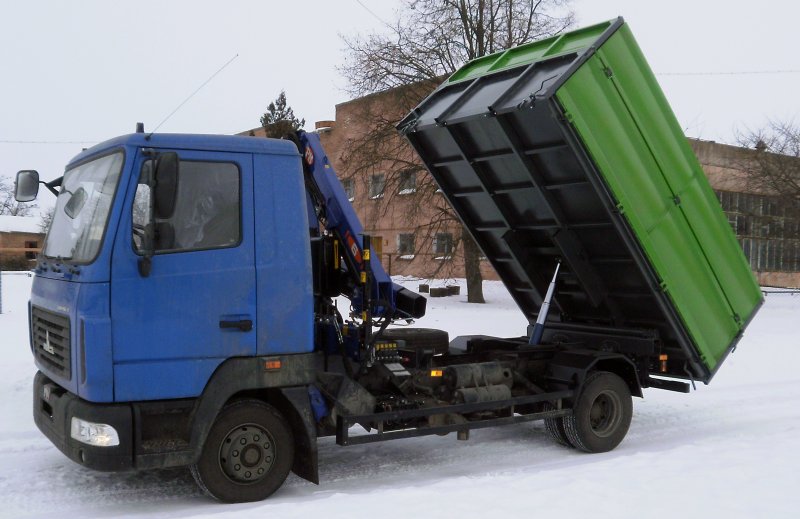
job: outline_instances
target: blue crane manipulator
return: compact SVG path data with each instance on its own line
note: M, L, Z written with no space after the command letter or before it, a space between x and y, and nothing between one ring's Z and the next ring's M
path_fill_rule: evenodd
M308 133L301 130L288 137L295 142L301 154L306 184L310 226L312 235L319 235L323 228L334 236L338 242L337 246L345 260L348 272L355 283L351 299L354 309L358 312L368 311L371 316L389 319L404 318L419 318L425 315L426 299L393 282L378 258L370 250L370 237L365 234L360 221L320 142L320 136L315 133ZM371 286L371 290L363 290L362 286Z

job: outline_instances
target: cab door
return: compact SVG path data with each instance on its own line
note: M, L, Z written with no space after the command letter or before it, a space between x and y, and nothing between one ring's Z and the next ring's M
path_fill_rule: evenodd
M199 395L211 375L221 362L230 357L254 355L256 350L256 314L252 190L253 181L252 156L248 154L175 150L179 156L179 170L175 209L170 217L149 222L150 190L142 175L133 174L116 238L112 265L111 304L115 397L116 401L130 401L190 397ZM149 276L141 274L138 266L143 254L143 233L148 223L154 223L154 251ZM147 172L154 160L139 154L133 171Z

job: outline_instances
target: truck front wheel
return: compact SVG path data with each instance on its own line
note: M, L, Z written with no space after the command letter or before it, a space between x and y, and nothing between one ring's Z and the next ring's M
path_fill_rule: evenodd
M247 502L263 500L277 490L285 480L292 466L294 457L294 446L290 428L283 416L272 406L257 400L242 400L227 406L220 412L208 435L198 462L190 467L195 480L204 492L217 500L225 502Z
M632 416L632 402L630 390L625 382L618 375L608 372L596 372L586 378L573 408L573 413L564 418L564 429L567 437L572 445L581 450L594 453L611 451L622 441L628 430Z

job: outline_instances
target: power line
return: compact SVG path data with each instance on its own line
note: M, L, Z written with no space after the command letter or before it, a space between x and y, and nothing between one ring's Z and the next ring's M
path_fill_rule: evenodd
M88 140L84 141L51 141L29 140L0 140L0 144L51 144L64 145L87 144L93 144L100 141L93 140L93 141Z
M161 121L150 134L151 135L156 131L196 94L212 80L216 76L221 72L232 62L239 56L236 54L214 73L193 92L173 110L170 114Z
M360 0L355 0L359 5L375 18L383 24L388 27L392 27L390 25L368 7Z
M783 74L795 74L800 73L800 70L796 69L787 69L783 70L777 70L733 71L719 71L697 72L669 72L655 73L659 76L712 76L735 75L760 75Z
M239 56L236 54L215 72L185 99L166 117L161 121L151 133L151 135L157 130L196 94L231 63ZM99 141L45 141L23 140L0 140L0 144L27 144L50 145L65 145L70 144L72 145L93 144Z
M668 72L654 73L658 76L682 76L686 77L699 76L726 76L751 75L800 74L800 69L777 69L775 70L731 71L686 72ZM12 140L0 139L0 144L25 144L48 145L77 145L94 144L100 142L96 140L70 140L58 141L36 140ZM239 56L237 54L211 76L196 90L188 97L166 118L156 128L156 130L183 105L235 59ZM359 0L354 0L361 6L382 23L387 24L382 19Z

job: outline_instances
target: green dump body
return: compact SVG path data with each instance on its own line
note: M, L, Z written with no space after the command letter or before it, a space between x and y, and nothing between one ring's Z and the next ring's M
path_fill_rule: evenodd
M627 25L620 18L474 60L455 73L397 126L417 152L530 322L534 321L557 261L562 261L551 320L597 329L652 330L658 335L660 347L652 355L652 373L709 382L763 301L760 289L713 192L676 119ZM666 374L657 359L666 354L668 359Z

